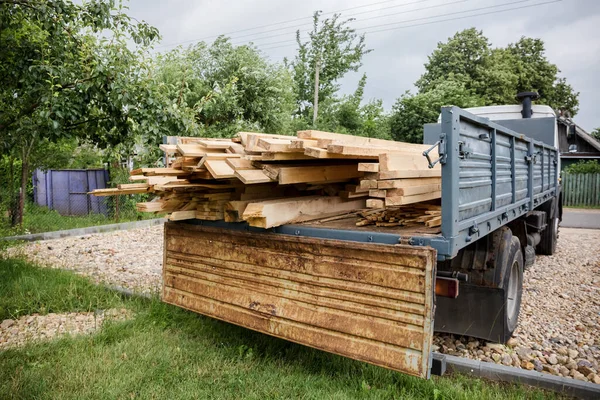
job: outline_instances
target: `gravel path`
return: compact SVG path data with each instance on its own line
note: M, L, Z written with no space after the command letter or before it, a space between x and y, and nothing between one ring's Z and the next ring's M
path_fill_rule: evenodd
M59 314L51 313L44 315L35 314L31 315L23 316L16 320L9 319L5 320L0 323L0 350L20 346L32 341L56 339L61 336L67 335L90 334L99 329L106 320L126 320L132 317L131 312L126 309L111 309L97 312L69 313L63 313Z
M477 340L473 338L442 334L434 336L434 348L440 352L564 376L600 384L599 366L600 360L600 230L590 230L561 228L557 253L553 256L538 256L535 265L525 272L525 278L519 326L514 336L506 346ZM11 252L22 252L31 260L53 267L66 268L90 277L96 281L124 287L144 292L153 292L159 290L161 277L163 238L162 226L32 243Z

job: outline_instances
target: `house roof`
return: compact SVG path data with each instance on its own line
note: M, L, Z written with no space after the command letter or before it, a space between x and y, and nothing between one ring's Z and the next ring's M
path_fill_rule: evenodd
M574 123L570 118L558 117L559 121L568 126L575 126L575 131L576 135L582 139L595 149L600 152L600 142L592 136L582 128Z
M576 125L576 134L581 138L588 143L597 150L600 151L600 142L580 127Z

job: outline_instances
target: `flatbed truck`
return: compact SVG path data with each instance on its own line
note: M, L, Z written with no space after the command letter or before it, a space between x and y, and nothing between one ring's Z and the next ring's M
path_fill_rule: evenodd
M388 227L358 226L350 219L285 225L265 230L238 223L199 220L165 223L163 301L215 318L295 342L424 378L429 378L432 362L431 350L433 330L475 337L502 343L507 341L517 327L523 281L523 269L535 262L536 254L552 255L555 250L562 209L556 116L550 107L530 104L534 93L524 93L522 105L487 107L465 110L458 107L442 107L439 123L424 125L424 142L433 145L424 155L431 166L440 163L442 171L441 229L409 226Z

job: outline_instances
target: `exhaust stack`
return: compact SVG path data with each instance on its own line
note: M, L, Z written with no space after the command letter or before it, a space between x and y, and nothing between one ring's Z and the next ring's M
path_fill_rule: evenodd
M536 92L522 92L517 94L517 98L522 102L522 109L521 113L523 117L527 119L532 117L532 100L536 100L541 96Z

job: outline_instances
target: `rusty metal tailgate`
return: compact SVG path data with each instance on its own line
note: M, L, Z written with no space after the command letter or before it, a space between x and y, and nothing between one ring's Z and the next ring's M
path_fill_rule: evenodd
M400 245L386 245L229 230L179 223L165 223L165 257L163 269L163 301L215 318L305 345L424 378L429 377L431 343L433 331L433 303L435 252L432 248Z

